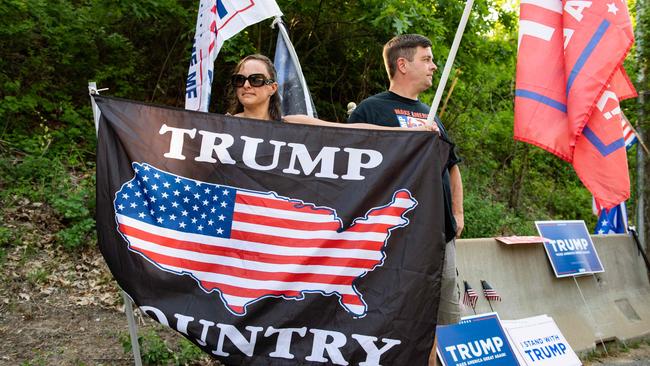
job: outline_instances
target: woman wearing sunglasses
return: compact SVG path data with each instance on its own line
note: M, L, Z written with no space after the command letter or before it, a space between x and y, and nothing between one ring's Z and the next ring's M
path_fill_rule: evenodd
M282 121L291 123L306 124L337 127L382 130L406 130L401 127L387 127L364 123L357 123L345 124L329 122L303 115L295 115L281 116L280 98L277 92L278 88L276 71L274 65L268 57L258 54L253 54L243 58L237 65L231 78L231 88L229 114L239 117L267 120ZM432 126L426 125L408 129L410 130L431 131L438 131L436 124Z
M243 58L237 65L231 79L231 84L232 88L228 113L235 116L257 119L281 121L280 98L277 93L278 87L276 80L276 72L271 60L265 56L258 54L253 54Z

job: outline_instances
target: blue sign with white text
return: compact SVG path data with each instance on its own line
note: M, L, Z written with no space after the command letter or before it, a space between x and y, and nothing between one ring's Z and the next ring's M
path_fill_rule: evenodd
M605 271L599 258L584 221L536 221L536 225L540 236L544 237L544 246L557 278L578 275L596 273Z
M500 323L496 313L490 313L462 320L458 324L441 326L437 326L436 330L438 355L445 366L518 366L519 364L512 348Z

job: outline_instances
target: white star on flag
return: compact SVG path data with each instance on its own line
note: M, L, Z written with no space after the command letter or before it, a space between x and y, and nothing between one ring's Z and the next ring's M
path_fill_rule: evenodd
M615 3L610 3L606 5L608 6L608 12L613 13L615 16L619 9L616 7Z

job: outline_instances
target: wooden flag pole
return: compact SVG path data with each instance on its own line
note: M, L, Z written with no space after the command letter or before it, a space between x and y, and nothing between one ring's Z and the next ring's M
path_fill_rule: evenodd
M433 124L437 111L439 105L442 98L442 94L449 76L457 51L468 20L474 0L468 0L467 2L454 38L450 52L445 64L444 70L437 88L427 121L429 125Z
M456 74L456 75L452 81L450 88L445 98L443 105L439 114L439 116L441 119L446 109L446 107L451 96L458 81L460 73L461 73L459 68Z
M639 143L642 147L645 150L646 154L650 154L650 152L648 148L645 144L641 136L640 135L632 125L631 122L629 125L637 139Z

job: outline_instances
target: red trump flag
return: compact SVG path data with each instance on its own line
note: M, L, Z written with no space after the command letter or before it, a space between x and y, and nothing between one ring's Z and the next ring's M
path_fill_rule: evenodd
M536 145L573 164L578 176L603 207L613 207L629 197L629 184L619 102L636 94L621 65L633 42L633 33L626 4L624 0L604 1L521 0L519 45L515 99L515 139Z

